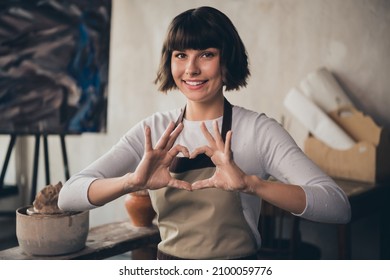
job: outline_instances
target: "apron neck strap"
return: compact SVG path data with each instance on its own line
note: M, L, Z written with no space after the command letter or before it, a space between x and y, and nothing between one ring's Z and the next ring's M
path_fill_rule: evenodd
M221 135L224 141L225 141L227 132L231 129L232 123L232 106L229 101L225 98L224 99L224 109L222 126ZM186 106L184 106L184 107L181 111L181 113L178 118L175 124L175 126L176 126L183 122L184 116L186 110Z

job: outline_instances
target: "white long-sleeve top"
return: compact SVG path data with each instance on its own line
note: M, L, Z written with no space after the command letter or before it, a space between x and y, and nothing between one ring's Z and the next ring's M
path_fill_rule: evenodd
M233 134L231 147L233 152L234 161L247 175L255 175L263 179L267 179L271 176L282 182L299 185L304 190L306 197L306 206L304 210L299 216L314 221L332 223L345 223L349 221L351 214L349 202L344 192L338 187L336 183L309 159L305 155L292 138L275 120L264 115L233 105L232 130ZM180 113L180 109L154 114L136 125L125 134L109 151L86 168L73 176L64 184L59 197L59 207L64 210L73 211L89 210L97 207L89 202L87 194L90 183L99 178L108 178L122 176L128 172L134 172L144 153L144 126L149 125L152 130L152 141L154 145L165 130L170 121L176 121ZM208 144L200 129L200 122L194 121L183 120L184 128L175 143L186 146L190 152L201 146ZM240 193L244 215L253 232L258 236L257 225L260 213L261 199L252 195ZM212 134L212 120L205 123ZM222 116L218 120L221 128Z

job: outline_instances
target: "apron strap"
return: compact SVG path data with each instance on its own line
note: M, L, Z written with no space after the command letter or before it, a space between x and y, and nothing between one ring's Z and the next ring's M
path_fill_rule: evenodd
M196 157L197 158L191 159L183 157L175 157L172 162L169 168L170 172L180 173L185 172L191 170L209 167L215 167L214 163L211 160L206 154L201 154ZM225 141L227 132L231 129L232 121L232 105L228 102L226 98L224 100L224 112L221 133L222 138L225 143ZM176 122L176 126L182 122L185 114L186 107L184 107L179 117Z
M224 98L224 113L223 117L222 128L221 132L224 143L226 139L226 135L229 130L231 130L232 122L232 106L226 98Z
M227 132L231 129L232 123L232 106L229 101L225 98L224 99L224 107L223 120L222 125L221 134L223 141L225 141ZM186 109L186 107L185 105L175 124L175 126L178 126L183 121Z

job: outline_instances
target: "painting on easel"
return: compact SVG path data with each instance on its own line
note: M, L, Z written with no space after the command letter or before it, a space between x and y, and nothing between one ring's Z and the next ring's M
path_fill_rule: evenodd
M0 2L0 134L25 133L65 133L106 132L108 71L111 11L111 0L28 0L6 0Z

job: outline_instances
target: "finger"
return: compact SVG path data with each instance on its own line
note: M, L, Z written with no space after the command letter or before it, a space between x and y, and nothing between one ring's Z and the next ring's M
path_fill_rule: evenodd
M170 136L174 128L174 123L172 122L170 122L167 128L164 132L160 139L158 141L155 148L158 149L164 149L166 146Z
M199 155L200 154L205 154L209 157L211 158L212 157L214 153L212 149L211 148L207 146L202 146L204 147L200 147L196 149L191 153L190 158L192 159Z
M229 130L226 135L226 139L224 153L225 155L230 156L231 152L231 146L232 132L233 131Z
M216 120L214 122L213 120L214 137L216 141L216 143L218 147L218 148L223 149L224 143L221 135L219 130L218 123Z
M191 186L192 190L197 190L201 189L210 188L214 187L210 179L206 179L198 181L197 181L192 184Z
M144 129L145 141L145 151L147 152L152 150L153 149L152 146L151 135L151 131L150 127L146 125Z
M184 127L182 123L180 123L174 130L169 137L169 139L167 143L165 148L168 150L171 149L175 142L177 138L180 134L182 131Z
M177 145L173 147L169 152L169 154L173 157L177 156L177 154L181 152L185 157L190 157L190 155L188 150L185 146L179 145Z
M202 132L204 135L210 146L213 147L215 146L215 141L213 137L209 131L208 130L204 122L201 123L201 128Z
M180 189L188 190L191 191L192 189L192 188L191 184L185 181L174 179L172 179L168 184L168 186Z

